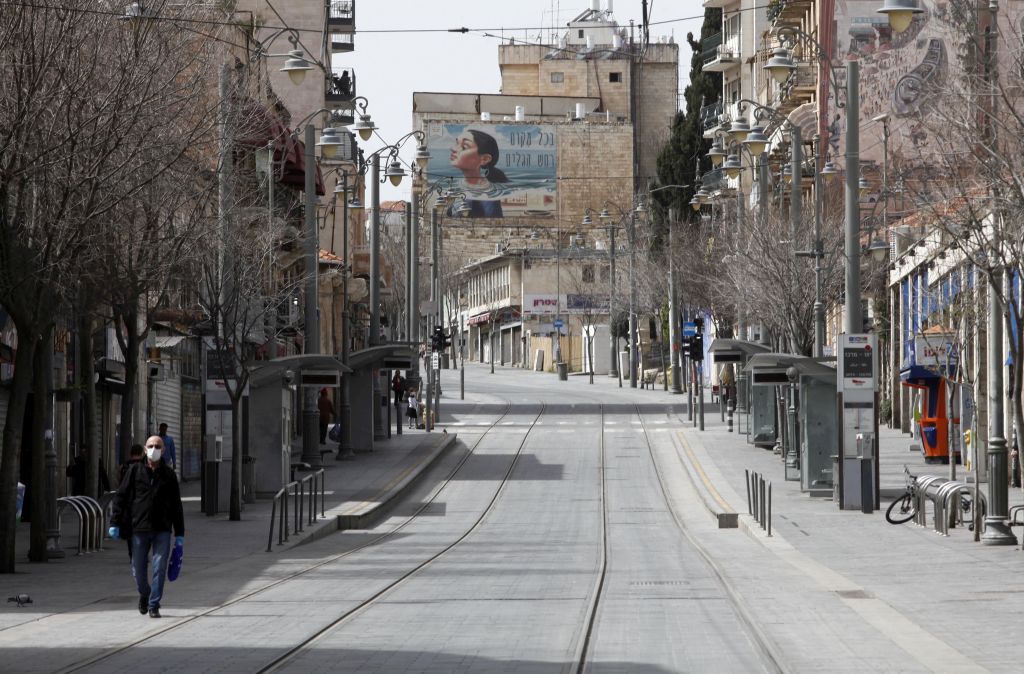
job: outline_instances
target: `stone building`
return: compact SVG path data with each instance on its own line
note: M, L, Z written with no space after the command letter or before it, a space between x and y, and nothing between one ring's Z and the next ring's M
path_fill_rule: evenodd
M432 209L439 220L448 326L461 332L481 360L494 348L516 364L532 349L521 342L527 334L551 338L554 314L565 314L563 333L580 335L584 322L566 306L570 263L560 273L543 274L510 262L526 279L514 294L506 277L489 273L484 279L500 279L502 300L473 301L493 293L469 293L465 289L479 284L483 266L496 266L494 258L536 248L539 240L560 260L561 251L589 249L602 261L605 275L589 273L585 295L608 297L613 292L608 279L610 229L597 215L606 208L619 232L616 255L624 259L634 210L654 181L656 156L669 136L678 105L678 46L665 37L648 43L617 24L610 9L600 10L598 1L574 19L555 44L524 44L511 39L498 46L498 63L502 76L501 94L414 92L413 127L424 131L432 158L413 189L426 222ZM523 304L522 286L536 277L548 279L532 291L558 302L552 315L532 315ZM497 307L502 309L500 326L490 319ZM420 241L428 241L430 229L422 223ZM607 328L607 308L599 321Z

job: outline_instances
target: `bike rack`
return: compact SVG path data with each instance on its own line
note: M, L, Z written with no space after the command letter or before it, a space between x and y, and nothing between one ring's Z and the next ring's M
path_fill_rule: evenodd
M950 512L955 513L957 523L963 525L963 511L958 506L955 511L951 511L954 498L958 499L961 494L966 493L970 494L972 487L966 483L958 481L950 481L943 484L937 497L941 499L935 502L936 508L935 528L936 532L948 537L950 525ZM979 492L981 504L987 511L987 502L984 494Z
M95 551L102 549L104 510L96 500L86 496L58 497L58 523L63 507L70 506L78 518L78 555Z
M927 502L932 499L928 492L929 488L936 487L949 480L945 478L933 475L922 475L915 478L915 501L914 506L915 510L915 514L913 519L914 523L922 527L927 526Z

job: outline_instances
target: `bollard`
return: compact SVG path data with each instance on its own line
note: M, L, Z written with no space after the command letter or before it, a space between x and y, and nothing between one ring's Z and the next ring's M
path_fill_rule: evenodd
M734 429L734 401L730 398L728 398L727 407L727 432L732 433Z

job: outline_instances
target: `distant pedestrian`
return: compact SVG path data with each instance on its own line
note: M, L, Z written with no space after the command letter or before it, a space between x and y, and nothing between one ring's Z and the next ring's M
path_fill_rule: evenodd
M129 454L128 460L119 467L118 480L118 487L123 482L125 477L133 465L141 462L144 456L144 447L140 444L136 443L131 446Z
M89 448L83 445L71 465L66 468L66 475L72 479L71 490L71 495L76 496L88 495L95 496L87 493L86 484L89 460ZM109 491L111 487L101 456L99 463L98 485L102 493Z
M320 444L326 444L328 428L333 414L333 404L328 394L328 389L321 389L318 401L319 423L320 434L319 439Z
M114 496L109 532L110 538L120 538L122 528L130 532L132 547L132 569L139 594L138 612L160 619L160 607L170 550L172 528L177 545L184 546L184 519L179 487L175 474L162 459L164 448L162 438L152 435L145 443L146 460L132 466ZM150 553L152 551L152 573L151 582L148 568Z
M391 382L392 391L394 392L394 405L396 406L400 405L405 394L406 380L399 371L396 371Z
M407 402L407 410L406 414L409 420L409 428L411 429L416 426L419 415L419 403L417 397L417 391L414 389L410 389L408 393Z
M174 439L168 432L168 423L161 423L159 426L159 431L158 435L164 443L165 450L164 459L166 463L170 466L172 470L178 471L176 459L176 449Z

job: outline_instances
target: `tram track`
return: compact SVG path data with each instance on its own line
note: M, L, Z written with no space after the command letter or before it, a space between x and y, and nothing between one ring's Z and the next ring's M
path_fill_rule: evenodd
M771 640L761 628L756 619L745 607L739 592L727 578L720 565L688 528L670 499L665 477L659 466L646 424L643 419L643 414L638 405L634 405L641 427L661 495L678 530L690 545L700 556L723 591L736 617L756 651L767 671L782 674L791 671L785 665L783 659Z
M542 402L540 411L524 434L506 471L483 510L465 531L454 540L416 565L385 585L350 609L344 612L310 636L295 645L256 671L261 674L278 671L352 619L373 607L379 600L405 584L429 566L439 560L459 545L475 532L493 509L515 469L526 443L537 423L543 415L547 405ZM438 495L457 473L464 460L436 492ZM467 452L465 459L473 452ZM490 428L498 424L499 419Z
M169 625L161 625L161 629L154 631L58 670L62 673L78 672L98 665L147 642L189 625L203 618L256 597L261 594L303 578L325 567L396 537L435 503L440 494L458 476L459 472L484 440L512 411L512 400L505 399L506 406L502 414L486 427L473 444L456 463L445 477L419 507L393 528L351 548L308 565L285 576L222 603L181 619ZM365 604L386 593L386 588L333 622L330 626L335 626L353 614L365 608ZM530 432L543 414L546 406L542 404L541 410L530 426L520 447L520 452ZM272 671L268 665L257 671ZM429 561L416 567L423 568ZM507 473L501 485L507 480ZM464 539L468 532L458 540Z

